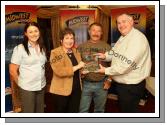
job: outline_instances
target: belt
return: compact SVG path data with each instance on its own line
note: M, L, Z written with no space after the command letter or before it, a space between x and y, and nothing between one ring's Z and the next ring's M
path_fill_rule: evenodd
M95 82L100 82L104 81L104 79L97 81L87 80L83 79L84 81L88 82L97 83Z

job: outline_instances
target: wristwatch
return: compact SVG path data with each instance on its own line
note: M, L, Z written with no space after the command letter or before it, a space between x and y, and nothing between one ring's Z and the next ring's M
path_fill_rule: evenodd
M107 81L109 81L111 84L112 80L108 78Z

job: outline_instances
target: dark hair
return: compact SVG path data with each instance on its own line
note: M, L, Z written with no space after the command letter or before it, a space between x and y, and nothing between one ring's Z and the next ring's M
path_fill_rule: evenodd
M95 26L99 26L101 29L103 33L103 30L103 29L101 24L96 22L95 22L91 24L90 24L88 28L89 31L93 25L94 26L95 24ZM88 39L90 39L90 34L87 32ZM103 38L103 34L101 36L101 40Z
M95 22L91 24L88 29L90 30L92 26L95 26L93 25L101 27L101 29L103 29L101 24L96 22Z
M74 37L75 39L75 34L73 30L69 28L65 28L62 32L61 30L60 39L61 40L63 40L65 35L70 34L72 34Z
M43 52L45 52L45 48L43 44L43 39L41 35L40 28L40 26L35 22L29 22L27 23L26 24L24 28L24 38L24 39L22 43L24 47L26 52L27 52L28 55L30 55L30 52L28 48L28 38L25 34L26 33L29 26L34 26L38 28L40 33L39 39L37 40L37 44L39 44L41 54Z

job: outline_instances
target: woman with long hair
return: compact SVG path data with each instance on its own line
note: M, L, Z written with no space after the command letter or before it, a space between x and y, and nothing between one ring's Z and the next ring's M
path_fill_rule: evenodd
M45 65L46 61L45 48L43 44L43 39L42 39L39 25L35 22L29 22L25 25L24 32L24 38L23 42L14 48L11 60L11 63L9 67L9 71L12 79L19 87L19 89L21 100L21 108L23 113L43 113L44 111L44 96L46 83L45 72Z

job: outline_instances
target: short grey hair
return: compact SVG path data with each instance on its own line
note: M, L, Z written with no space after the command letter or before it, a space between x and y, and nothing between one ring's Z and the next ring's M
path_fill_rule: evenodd
M127 13L123 13L119 14L116 18L116 24L117 22L118 17L122 16L123 15L127 15L125 16L129 17L130 20L133 20L133 16L131 14Z

